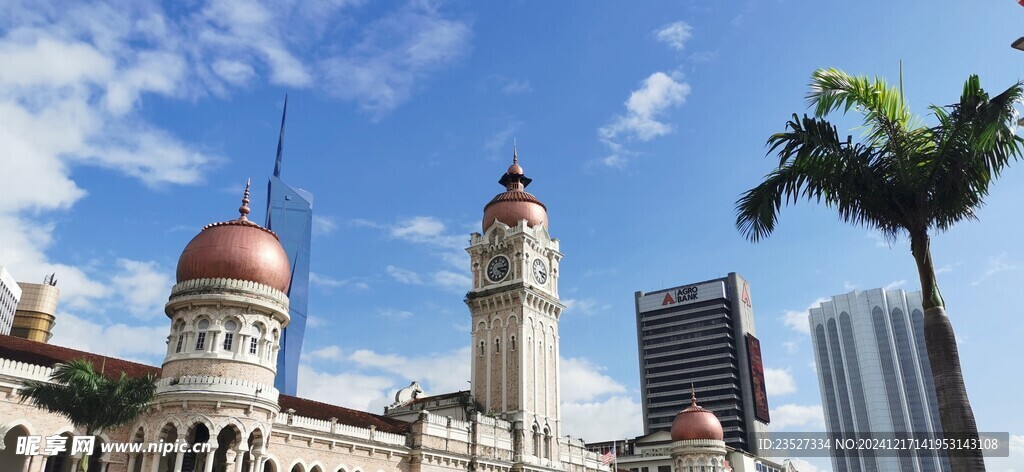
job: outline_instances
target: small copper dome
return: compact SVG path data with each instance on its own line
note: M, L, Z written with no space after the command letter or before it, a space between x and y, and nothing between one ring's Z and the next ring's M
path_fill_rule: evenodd
M239 210L242 216L236 220L207 225L188 244L180 256L177 267L176 279L178 283L190 280L209 278L226 278L256 282L287 293L290 283L290 266L288 258L277 237L274 233L248 220L248 184L242 206Z
M529 227L541 226L548 227L548 219L545 205L534 196L524 190L533 180L525 176L523 169L518 163L517 152L514 150L513 163L499 181L501 185L505 186L507 191L496 195L484 208L484 214L482 222L483 231L486 231L495 220L514 227L521 220L525 219Z
M695 393L691 393L691 405L677 414L672 424L670 433L673 441L690 440L723 440L724 436L722 425L714 413L697 405Z

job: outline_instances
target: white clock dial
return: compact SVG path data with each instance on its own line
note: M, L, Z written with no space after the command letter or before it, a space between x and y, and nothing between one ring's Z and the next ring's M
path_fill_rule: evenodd
M546 283L547 279L548 273L546 265L543 260L539 259L534 259L532 266L532 270L533 276L537 283L542 285Z
M488 264L486 272L488 278L493 282L497 282L503 280L508 273L510 266L508 258L504 256L498 256L490 260Z

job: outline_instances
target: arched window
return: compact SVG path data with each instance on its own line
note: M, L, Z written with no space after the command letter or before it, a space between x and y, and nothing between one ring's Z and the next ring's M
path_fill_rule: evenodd
M551 441L551 436L549 428L546 426L544 429L543 445L544 447L544 458L551 459L552 448Z
M496 338L495 341L495 354L500 353L500 338Z
M235 333L238 328L238 323L233 320L229 320L225 322L224 327L225 334L222 346L224 350L228 351L232 351L233 345L233 341Z
M484 356L485 352L485 341L483 341L481 340L479 344L479 354L480 356Z
M199 321L197 327L198 331L196 341L196 345L195 350L200 351L205 350L206 344L205 342L210 323L209 320L204 319Z
M539 431L539 427L535 424L532 429L533 435L533 455L539 458L541 455L541 436Z
M514 335L513 334L510 338L510 350L514 351L516 348L516 336Z
M257 355L258 351L258 345L259 339L262 335L260 327L254 324L251 328L251 336L249 344L249 355Z
M180 322L177 327L177 341L175 351L176 353L180 353L183 349L184 335L183 328L184 330L184 325Z

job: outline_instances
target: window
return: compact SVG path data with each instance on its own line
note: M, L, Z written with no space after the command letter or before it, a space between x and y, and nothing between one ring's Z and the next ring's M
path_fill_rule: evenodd
M500 338L496 338L495 341L495 354L500 353Z
M514 351L516 348L516 339L515 335L512 335L510 338L510 350Z
M205 319L199 321L198 326L198 332L196 341L196 345L195 349L198 351L204 350L207 331L209 328L210 321Z
M182 350L183 346L184 336L183 334L179 334L177 340L177 341L175 352L179 354Z
M222 348L227 351L231 351L233 347L233 339L235 332L238 328L238 324L233 320L229 320L224 324L225 331L225 335Z
M538 426L535 424L533 427L533 455L539 458L541 455L541 437Z
M480 341L479 346L479 354L480 356L484 356L485 352L485 341Z
M258 341L261 336L261 332L258 326L252 326L252 333L249 344L249 355L257 355L258 349Z

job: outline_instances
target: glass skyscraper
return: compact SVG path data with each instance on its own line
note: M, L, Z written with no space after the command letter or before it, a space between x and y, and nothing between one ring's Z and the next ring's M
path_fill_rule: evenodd
M809 319L827 429L834 434L941 431L934 385L924 340L923 311L920 291L871 289L838 295L810 309ZM832 454L833 470L840 472L880 471L923 472L949 471L946 457L923 452L917 456L906 454L894 457L847 454Z
M313 195L301 189L292 188L280 179L287 101L286 96L274 171L269 180L266 220L266 227L278 235L291 264L291 282L288 295L290 320L289 324L283 331L277 363L275 386L281 393L295 396L297 388L297 374L307 317Z

